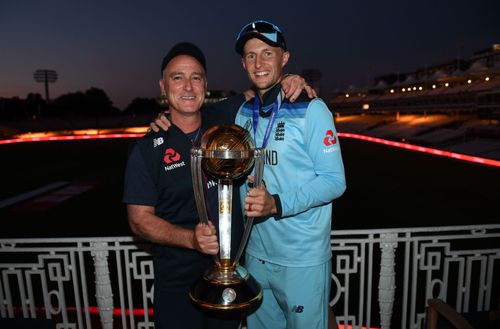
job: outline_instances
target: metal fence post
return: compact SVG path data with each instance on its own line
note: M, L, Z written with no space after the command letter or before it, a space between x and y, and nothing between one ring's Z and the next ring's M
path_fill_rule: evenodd
M380 245L381 253L381 259L378 296L380 311L380 322L382 329L390 329L393 310L393 305L396 286L395 283L395 250L397 246L397 233L385 233L380 235L381 239Z
M96 299L99 310L100 321L103 329L113 329L113 298L108 262L108 250L107 248L108 244L104 242L91 242L90 244L93 250L91 253L94 261L95 275Z

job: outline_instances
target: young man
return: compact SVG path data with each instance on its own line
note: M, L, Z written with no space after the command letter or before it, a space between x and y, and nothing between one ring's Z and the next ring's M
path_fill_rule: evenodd
M317 98L312 100L302 97L292 104L283 94L279 85L282 78L284 68L290 57L282 32L276 25L263 21L255 21L244 26L237 37L236 52L241 55L243 66L256 91L256 97L240 107L235 123L248 127L257 147L266 147L266 160L263 179L266 185L258 188L249 188L246 183L241 189L246 215L262 218L253 227L246 250L246 267L263 287L264 292L262 305L247 318L248 329L271 328L327 328L331 274L331 256L330 239L332 208L332 200L341 196L346 187L342 158L332 115L323 101Z

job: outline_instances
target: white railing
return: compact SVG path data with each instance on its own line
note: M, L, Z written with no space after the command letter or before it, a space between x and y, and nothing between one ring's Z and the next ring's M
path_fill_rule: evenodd
M371 327L413 329L423 328L426 299L441 297L461 312L484 311L500 307L500 224L470 226L332 231L333 268L331 304L340 323L354 328ZM3 318L50 319L59 328L113 328L113 320L120 328L152 328L153 266L147 242L129 237L110 237L106 238L44 239L0 239L0 324Z

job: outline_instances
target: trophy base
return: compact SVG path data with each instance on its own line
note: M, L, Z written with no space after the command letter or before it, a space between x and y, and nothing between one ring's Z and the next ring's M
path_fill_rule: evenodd
M262 289L260 285L243 267L239 266L234 270L227 271L227 269L222 270L215 265L204 274L190 289L189 296L192 301L203 308L215 310L246 310L258 302L262 299Z

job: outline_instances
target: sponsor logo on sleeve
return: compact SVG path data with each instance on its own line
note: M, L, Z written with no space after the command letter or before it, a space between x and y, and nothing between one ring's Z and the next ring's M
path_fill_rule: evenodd
M325 136L323 141L326 146L330 146L335 144L337 143L337 139L332 130L327 130L326 132L326 136Z
M334 151L334 148L331 146L334 146L337 142L337 138L334 133L330 128L329 130L327 130L324 138L323 141L324 145L328 148L324 148L323 151L325 153L329 153Z

